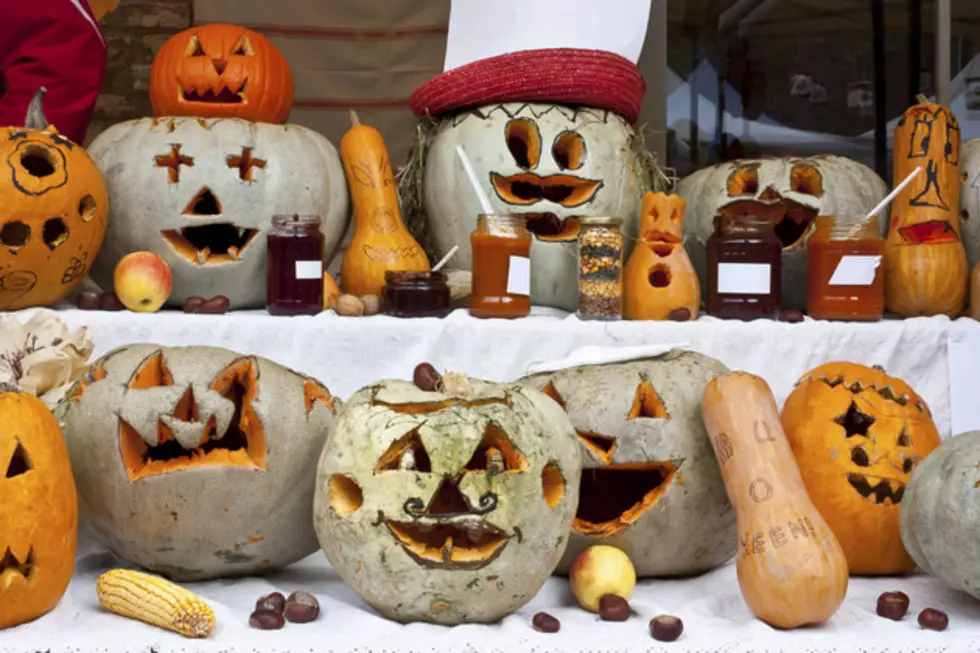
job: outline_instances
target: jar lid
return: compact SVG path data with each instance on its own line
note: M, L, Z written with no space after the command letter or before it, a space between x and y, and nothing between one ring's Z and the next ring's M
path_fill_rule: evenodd
M578 219L581 226L621 226L623 223L623 219L618 217L606 216L587 216Z

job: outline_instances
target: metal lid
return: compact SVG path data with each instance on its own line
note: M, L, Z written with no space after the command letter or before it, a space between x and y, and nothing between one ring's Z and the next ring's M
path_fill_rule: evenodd
M624 223L622 218L607 216L587 216L579 218L579 224L582 226L620 226Z

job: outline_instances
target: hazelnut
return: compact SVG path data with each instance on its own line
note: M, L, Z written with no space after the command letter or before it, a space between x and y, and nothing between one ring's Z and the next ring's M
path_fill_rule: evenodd
M190 296L185 301L182 307L183 312L188 313L198 313L205 301L204 297L196 296Z
M629 618L631 610L628 601L622 597L614 594L608 594L601 597L599 603L599 613L602 620L607 621L625 621Z
M320 609L319 604L315 596L306 592L297 591L290 594L285 604L285 616L288 621L295 623L305 623L315 620L319 614Z
M877 602L876 611L879 616L896 621L903 619L907 613L909 607L910 601L909 597L904 592L885 592L880 595Z
M280 629L284 626L285 622L284 618L282 614L271 610L262 609L258 609L251 614L249 618L249 625L253 628L264 630Z
M82 310L98 310L100 305L100 295L98 292L90 291L83 291L78 294L75 301L78 308Z
M364 314L365 307L362 301L357 297L353 295L345 295L340 296L334 304L334 309L339 315L348 316L360 316Z
M943 631L948 627L949 619L947 614L941 611L931 608L926 608L919 613L918 622L921 628L938 631Z
M381 306L380 298L375 295L365 295L360 297L360 299L364 307L364 315L369 316L379 314Z
M284 612L286 604L286 597L278 591L270 594L263 596L256 602L255 609L258 610L269 610L281 614Z
M222 295L218 295L207 300L201 304L198 312L205 314L224 314L230 309L230 300L226 297Z
M683 632L683 621L677 617L669 615L658 615L651 620L649 626L652 637L659 641L669 642L677 640Z
M554 633L560 631L560 621L553 616L545 612L537 612L532 619L532 627L539 632L550 633Z
M415 369L413 375L413 381L418 388L427 392L435 392L438 388L441 380L441 376L435 368L430 363L421 363Z

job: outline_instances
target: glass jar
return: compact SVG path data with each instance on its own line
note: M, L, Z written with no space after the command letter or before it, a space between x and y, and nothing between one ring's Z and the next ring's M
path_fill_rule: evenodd
M707 313L718 317L748 320L763 318L778 318L781 307L781 268L782 244L773 231L773 222L766 215L715 216L713 233L707 242L708 270Z
M531 274L529 257L532 237L522 216L480 214L478 218L476 229L471 233L472 263L472 283L469 313L480 318L520 318L530 314L530 290Z
M267 311L273 315L286 315L317 314L323 310L323 273L325 250L325 239L320 229L321 221L318 216L278 215L272 217L272 228L267 237Z
M621 232L622 219L610 217L585 217L580 219L580 230L578 238L579 262L579 301L577 315L582 319L607 320L620 320L622 315L622 270L624 250L624 238Z
M438 271L385 271L385 284L382 291L383 310L386 314L396 317L444 317L451 312L451 294L446 275Z
M883 317L885 307L884 296L884 268L883 261L885 241L880 234L877 216L867 219L864 215L852 216L821 216L817 218L815 233L807 240L808 284L807 307L809 315L815 319L838 320L877 321Z

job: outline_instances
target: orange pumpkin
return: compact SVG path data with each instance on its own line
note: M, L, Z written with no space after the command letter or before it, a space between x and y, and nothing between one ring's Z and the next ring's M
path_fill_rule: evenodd
M25 127L0 128L0 160L6 172L0 180L0 312L36 306L50 306L65 297L83 280L102 245L107 226L108 194L101 173L83 148L60 135L55 127L48 124L41 107L42 87L31 102Z
M638 242L624 270L624 318L631 320L671 320L684 321L697 319L700 306L700 286L696 273L683 245L683 223L686 201L683 197L647 192L643 200Z
M898 194L891 206L891 222L886 241L885 258L885 295L887 309L904 317L941 314L956 316L962 311L966 297L969 270L960 227L960 158L961 134L957 119L947 107L928 103L920 95L920 102L906 111L894 130L894 182L896 186L918 167L923 169L912 182Z
M888 376L884 371L853 363L835 362L819 366L804 375L786 401L782 414L782 422L811 499L837 537L845 553L851 574L885 575L905 573L916 565L903 546L899 530L899 514L906 486L917 464L940 445L940 437L925 401L902 380Z
M194 27L174 35L161 47L152 64L148 91L155 116L234 117L256 122L281 124L287 121L293 104L294 84L289 65L279 50L266 38L253 30L229 24L213 24Z
M77 497L66 446L56 418L38 398L27 393L7 392L0 395L0 629L31 621L52 610L66 591L73 573L77 542L78 510Z

